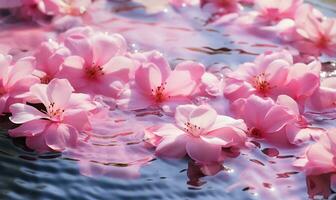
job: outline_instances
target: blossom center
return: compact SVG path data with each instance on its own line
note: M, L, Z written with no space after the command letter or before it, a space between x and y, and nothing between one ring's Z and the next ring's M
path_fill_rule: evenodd
M193 136L198 137L200 136L203 130L202 128L189 122L184 123L185 126L184 131L185 131Z
M83 14L86 10L86 9L84 6L80 6L78 11L76 8L76 5L73 0L62 0L63 6L64 10L65 8L66 13L67 13L71 15L76 15Z
M248 130L248 135L251 137L258 138L256 139L260 139L264 136L262 136L262 131L261 131L258 129L254 127L249 129Z
M52 79L53 78L48 75L46 75L40 78L40 82L43 84L48 84Z
M153 89L151 89L152 95L154 98L155 102L160 103L166 100L167 97L164 92L165 92L165 85L168 83L164 82L166 83L163 83L159 86Z
M262 73L258 75L253 77L253 83L252 83L255 89L262 94L264 94L264 95L269 92L272 88L270 84L267 79L268 74Z
M55 107L55 103L53 102L51 102L48 106L47 108L48 114L51 118L59 116L62 114L63 114L64 110L64 109L57 108Z
M318 46L318 47L322 48L326 48L327 47L329 42L330 42L330 39L323 35L321 35L317 44Z
M97 65L92 65L94 66L89 67L88 66L85 70L86 77L90 79L95 80L99 78L100 76L104 75L103 68L101 66Z
M0 96L2 96L7 93L5 89L2 87L0 87Z

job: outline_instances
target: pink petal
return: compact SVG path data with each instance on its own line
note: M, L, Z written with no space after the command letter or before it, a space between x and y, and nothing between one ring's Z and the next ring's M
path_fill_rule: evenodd
M290 97L286 95L279 95L276 102L278 104L286 107L296 115L300 115L299 107L298 106L297 102Z
M181 71L176 70L172 71L166 81L167 85L166 86L166 92L171 96L188 96L192 94L192 93L195 89L197 85L197 81L196 83L193 79L192 73L191 75L190 72L186 71ZM200 81L199 79L198 84Z
M7 87L13 87L14 84L18 81L31 75L34 69L35 63L35 58L33 57L25 57L20 59L10 68L10 69L7 80L3 80L6 82Z
M69 100L71 95L74 90L71 85L67 79L54 79L48 84L47 89L47 95L50 103L55 103L55 107L58 108L64 109Z
M41 133L45 130L46 127L50 122L46 120L35 120L24 123L17 128L10 130L9 131L9 135L12 137L29 137L37 135Z
M274 102L270 99L263 99L255 95L253 95L248 98L244 107L244 113L239 117L243 117L248 126L253 127L258 127L260 123L261 124L265 123L265 117L270 108L274 105Z
M47 152L51 150L46 144L45 137L45 133L42 133L31 137L27 137L26 139L26 143L27 147L36 151L39 153L42 153Z
M202 163L206 163L215 162L219 160L221 152L221 146L219 145L210 144L206 142L199 138L192 138L188 140L186 147L187 152L190 157L194 160Z
M88 85L87 83L87 79L85 79L85 73L84 68L85 63L84 59L78 56L70 56L66 58L62 66L63 66L60 72L58 73L57 77L60 78L64 78L68 79L71 83L72 86L76 89L81 89Z
M152 64L144 64L146 65L142 65L139 69L136 70L135 75L135 82L138 87L139 87L140 91L141 92L145 94L151 94L153 88L154 90L159 86L161 86L163 80L162 79L162 75L160 70L156 65Z
M62 122L65 124L68 124L72 126L79 131L90 129L91 125L90 125L88 117L88 113L82 110L76 109L67 109L63 114L63 118Z
M49 97L48 99L47 92L47 85L43 84L36 84L32 86L31 85L30 91L40 102L47 106L48 105L50 104Z
M125 51L126 53L126 42L124 38L122 36L118 35L96 34L98 35L93 36L92 39L93 56L93 60L95 64L100 66L106 64L112 57L118 55L122 55Z
M265 72L266 74L270 74L269 81L273 86L279 87L284 84L287 78L287 76L289 72L290 63L287 62L283 60L275 60L268 66Z
M85 36L80 34L72 34L67 37L64 42L64 45L71 51L72 55L76 55L81 57L84 59L85 59L86 64L91 65L93 61L93 52L92 47L89 40L90 39Z
M177 125L181 128L185 128L185 123L188 122L189 122L189 118L190 114L197 106L190 104L186 104L188 105L183 105L177 106L175 113L175 120Z
M170 136L164 137L162 141L159 144L156 149L156 154L159 155L174 158L183 158L186 154L186 146L188 138L186 135L180 135L176 136Z
M206 105L202 105L197 107L191 112L190 111L189 120L190 123L199 127L202 129L207 129L211 127L215 122L217 117L217 115L216 111L209 106Z
M281 129L286 125L289 123L293 123L295 118L293 117L297 117L289 113L288 112L284 107L280 106L274 105L267 113L264 119L264 122L260 122L262 123L263 130L268 133L273 133L280 130Z
M239 119L238 120L227 116L219 115L218 115L215 122L208 130L208 132L210 132L221 128L230 127L234 127L242 130L246 130L247 129L245 124L243 120Z
M163 137L177 137L181 135L186 134L185 132L174 125L172 124L165 124L161 126L161 127L154 131L152 133L158 136Z
M192 73L192 79L196 81L199 81L205 72L205 68L202 64L190 61L185 61L183 62L178 64L175 68L176 71L188 71L191 75Z
M45 136L46 144L52 149L56 151L62 151L66 149L68 147L72 147L76 145L77 143L78 132L74 127L64 124L51 124L45 131Z
M2 114L6 110L8 106L7 105L7 101L9 97L8 95L4 95L0 97L0 114Z
M123 110L135 110L147 108L155 103L154 102L152 99L140 92L142 90L140 89L133 88L131 89L126 89L119 97L116 102L119 108Z
M10 112L12 113L12 117L11 115L10 119L13 123L20 124L25 123L30 121L44 118L48 119L49 117L45 114L41 112L35 108L31 106L25 104L19 103L17 103L10 106Z
M307 142L311 140L315 141L323 134L325 134L325 131L322 129L315 128L317 129L311 128L301 128L299 127L295 124L290 124L286 126L286 134L288 139L291 144L295 144L299 145L305 142Z
M105 74L114 73L118 72L118 71L127 69L128 73L127 73L122 76L118 77L117 76L114 78L117 78L126 82L127 81L130 79L129 75L129 71L134 69L136 66L135 62L131 59L124 56L116 56L112 58L103 66Z
M221 145L225 147L229 147L235 145L242 146L246 142L247 136L244 130L239 129L234 127L222 127L224 128L217 129L213 131L209 132L205 135L202 136L202 139L206 139L217 138L221 140L226 142L226 145L225 143L221 144L217 143L219 145ZM211 143L210 141L207 143Z
M151 63L157 66L160 70L162 78L162 80L166 80L169 75L170 75L171 71L171 67L170 67L168 62L163 55L163 54L157 51L149 51L151 52L144 53L146 58L146 61L143 62Z

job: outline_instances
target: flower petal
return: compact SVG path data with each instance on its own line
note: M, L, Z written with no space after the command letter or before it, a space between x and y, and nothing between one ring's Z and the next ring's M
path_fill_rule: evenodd
M186 145L188 137L185 135L179 135L177 136L172 136L164 137L164 138L159 144L156 149L156 154L159 155L168 157L173 158L183 158L186 154Z
M126 47L127 47L125 39L120 35L116 34L114 35L102 34L98 34L92 37L93 58L93 62L94 61L96 65L100 65L100 66L105 64L113 57L117 55L121 55L125 53L126 51Z
M19 127L8 131L10 136L13 137L29 137L37 135L41 133L45 130L46 127L50 122L46 120L34 120L25 123L19 126Z
M54 79L48 84L47 89L47 95L50 102L55 103L55 107L58 108L64 109L69 100L71 95L74 90L71 85L67 79Z
M52 149L56 151L62 151L66 149L68 147L73 147L77 144L78 132L75 128L69 125L61 124L51 124L45 131L45 136L46 144Z
M220 158L221 150L221 146L219 145L211 144L206 142L199 138L191 138L187 143L186 148L188 155L194 160L203 163L217 162Z
M11 115L10 120L14 123L19 124L26 123L26 122L38 119L46 118L47 119L50 117L41 112L35 108L31 106L24 104L20 103L16 103L10 106L10 112L12 113L12 117Z
M217 114L215 110L209 106L206 105L202 105L197 107L190 113L189 117L189 121L190 123L199 127L202 129L207 129L211 127L215 122L217 117Z
M183 105L177 106L175 114L175 120L177 125L181 128L185 128L185 123L188 122L189 122L189 118L190 114L197 106L190 104L186 104L188 105Z
M155 90L157 87L161 86L163 80L162 79L162 75L160 70L156 65L152 64L145 64L136 70L135 75L135 82L138 87L139 87L140 91L141 92L148 95L152 94L152 90Z
M39 153L42 153L47 152L51 150L46 144L45 139L45 134L44 132L42 133L31 137L27 137L26 139L26 143L27 147L36 151Z
M293 115L287 111L284 107L275 105L268 111L265 117L264 121L261 126L262 126L264 131L268 133L273 133L280 130L281 129L286 125L289 123L294 123L295 117L297 117Z

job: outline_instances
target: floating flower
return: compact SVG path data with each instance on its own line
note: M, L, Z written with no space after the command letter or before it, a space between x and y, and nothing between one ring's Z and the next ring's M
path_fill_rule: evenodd
M326 180L330 181L330 186L333 191L336 191L336 168L335 159L336 151L335 153L336 138L334 133L334 129L325 132L317 142L311 145L307 148L303 157L299 159L294 162L294 166L299 168L306 173L307 176L316 176L315 179L319 176L321 177L326 176L329 178ZM327 193L322 195L326 197L330 196L330 190L327 188L323 188L324 193ZM314 191L317 192L319 191Z
M283 50L278 52L267 52L257 57L253 63L245 63L236 70L227 74L227 84L224 90L225 96L231 100L235 100L239 98L245 98L253 94L263 97L270 97L275 101L279 95L284 94L289 96L298 102L301 107L304 103L315 91L319 87L321 63L317 61L314 61L308 64L300 63L294 63L292 55L287 50Z
M154 106L175 105L182 102L190 101L189 98L197 88L200 83L201 78L204 72L204 66L198 63L188 61L178 64L174 70L171 70L168 64L162 57L162 55L157 52L152 52L148 61L144 62L135 72L135 79L134 83L129 90L124 93L122 100L118 103L123 107L130 110L134 110L146 108L150 106Z
M285 128L281 130L278 134L279 135L287 135L286 139L289 143L298 145L303 143L307 141L316 140L319 138L322 133L324 133L324 129L315 127L310 127L310 124L304 115L300 111L299 106L296 101L295 101L290 97L286 95L280 95L277 100L276 102L278 105L285 106L285 107L294 117L294 119L292 123L288 123Z
M273 22L278 22L282 20L287 18L292 19L294 18L300 5L304 4L303 3L303 0L255 0L255 7L259 14L259 19L264 21Z
M40 9L45 13L49 15L69 14L70 15L80 15L84 13L92 3L92 0L40 0L39 5Z
M216 15L222 15L238 11L243 8L240 5L238 0L201 0L200 3L201 7L205 7L205 6L213 10Z
M88 117L88 111L95 108L94 104L91 103L90 96L83 94L78 94L72 93L73 89L68 81L64 79L53 79L48 85L44 84L36 84L31 87L30 91L39 101L45 107L43 110L39 110L29 105L20 103L16 103L10 106L11 115L10 120L14 123L22 125L17 128L10 130L9 133L12 137L26 137L26 143L29 148L36 150L40 152L47 151L51 149L57 151L61 151L68 147L74 146L76 145L79 132L90 129L90 125Z
M312 110L317 111L322 113L325 111L331 111L335 109L336 107L336 78L334 77L328 77L330 78L323 79L320 86L314 93L309 100L309 102L308 107Z
M9 112L8 108L10 104L17 102L22 102L29 96L28 92L31 85L39 82L38 78L37 78L32 75L34 69L35 59L32 57L28 57L22 58L15 62L12 61L12 57L7 55L0 54L0 115L4 112Z
M287 125L293 122L294 118L293 113L284 106L276 104L272 99L268 98L262 98L255 95L252 95L246 99L240 99L236 100L233 104L233 111L237 117L244 120L248 128L248 136L258 139L264 139L275 133L279 131Z
M227 85L224 91L225 96L232 100L240 98L244 98L254 94L264 97L275 97L281 93L289 72L289 67L293 65L293 59L291 54L287 51L283 50L278 52L267 52L257 57L253 63L246 63L242 65L236 70L231 73L227 73Z
M305 104L306 100L310 98L313 94L319 87L320 83L320 79L321 63L318 61L313 61L308 64L298 63L294 64L289 68L289 72L281 93L289 96L295 100L299 104L300 110Z
M246 138L245 131L246 127L242 120L238 120L225 116L217 115L216 111L210 107L206 105L197 106L193 105L181 105L176 108L175 119L177 124L165 124L151 132L157 136L162 138L156 148L156 153L159 155L176 158L184 157L187 154L196 161L202 163L215 163L221 161L223 158L223 148L236 147L242 147L245 143Z
M52 40L51 40L47 42L43 42L40 46L38 50L35 54L36 60L36 68L38 71L38 76L40 79L42 84L43 83L49 83L52 79L56 77L59 72L64 61L66 57L70 55L70 53L68 49L63 46Z
M336 55L336 19L328 18L321 18L316 12L312 6L308 5L305 5L300 7L295 18L296 30L297 34L302 37L294 42L296 47L303 53L318 55L321 53L324 53L331 56Z
M118 34L110 35L99 33L91 35L85 35L81 33L71 33L65 37L64 45L70 50L72 55L66 58L58 75L58 77L68 79L77 92L82 92L94 95L103 95L108 97L117 98L119 94L123 89L124 85L129 82L129 75L130 69L134 68L134 62L130 59L124 56L126 52L126 44L124 38Z

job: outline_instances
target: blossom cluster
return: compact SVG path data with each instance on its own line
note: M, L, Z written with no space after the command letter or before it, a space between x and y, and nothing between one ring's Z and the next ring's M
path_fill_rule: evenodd
M173 68L161 53L155 51L132 53L128 51L126 41L121 35L103 33L87 27L82 27L69 30L60 36L59 40L43 42L33 56L13 60L10 55L1 55L1 113L11 113L10 121L21 125L9 132L12 137L26 137L27 146L40 152L53 150L62 151L69 147L75 147L80 134L85 134L92 129L90 121L103 116L99 114L106 109L96 98L102 95L110 110L135 111L150 109L160 110L168 119L144 129L146 139L156 150L156 155L177 158L187 155L199 163L206 164L222 163L227 157L235 157L241 148L251 148L251 140L265 140L275 144L300 145L311 140L318 139L325 131L311 127L311 112L331 112L335 109L336 91L333 87L334 78L320 79L321 62L315 60L307 64L294 62L293 57L288 51L266 52L257 57L254 61L242 64L237 69L215 74L207 71L202 64L190 61L181 62ZM216 109L215 103L230 105L225 111ZM203 96L205 101L199 103L194 100Z
M336 48L336 20L325 16L311 5L306 3L302 0L254 0L250 1L240 0L203 0L198 3L204 10L210 10L213 15L213 19L210 20L215 22L215 24L221 24L221 20L226 22L229 19L231 24L234 20L232 18L227 18L227 15L232 14L236 15L236 22L248 29L253 26L251 33L258 35L262 34L274 34L282 43L286 43L297 49L302 54L317 56L324 54L330 56L336 56L335 46ZM243 12L244 8L241 4L253 4L253 10Z
M336 77L321 77L321 63L317 58L304 62L297 61L290 51L284 49L277 51L267 51L257 56L254 61L244 63L236 68L210 72L203 64L192 61L184 61L173 67L159 51L130 52L125 37L118 34L111 34L88 27L77 27L60 34L56 39L43 42L32 55L15 59L11 56L0 54L0 114L10 114L9 119L18 126L8 132L11 137L25 137L26 146L38 152L61 151L76 147L82 135L90 135L90 131L94 128L92 122L106 117L103 113L117 110L130 115L147 110L154 110L164 117L141 130L144 134L143 140L154 150L157 156L176 158L189 157L200 165L210 166L223 163L227 159L239 156L240 150L253 148L254 141L266 141L274 145L282 145L296 147L309 144L305 153L294 165L309 175L327 174L330 178L331 189L335 189L336 174L334 129L328 130L315 125L316 118L335 114L336 102ZM254 16L253 23L267 30L276 30L280 39L291 44L304 54L318 56L322 53L332 56L336 55L336 20L324 16L311 6L300 0L254 0L255 11L249 14ZM91 2L83 0L71 1L36 0L32 1L25 0L14 6L32 6L47 15L80 15L87 9ZM220 8L217 14L240 11L242 3L254 3L250 1L227 1L205 0L199 2L202 7ZM194 4L194 1L170 1L175 5Z

